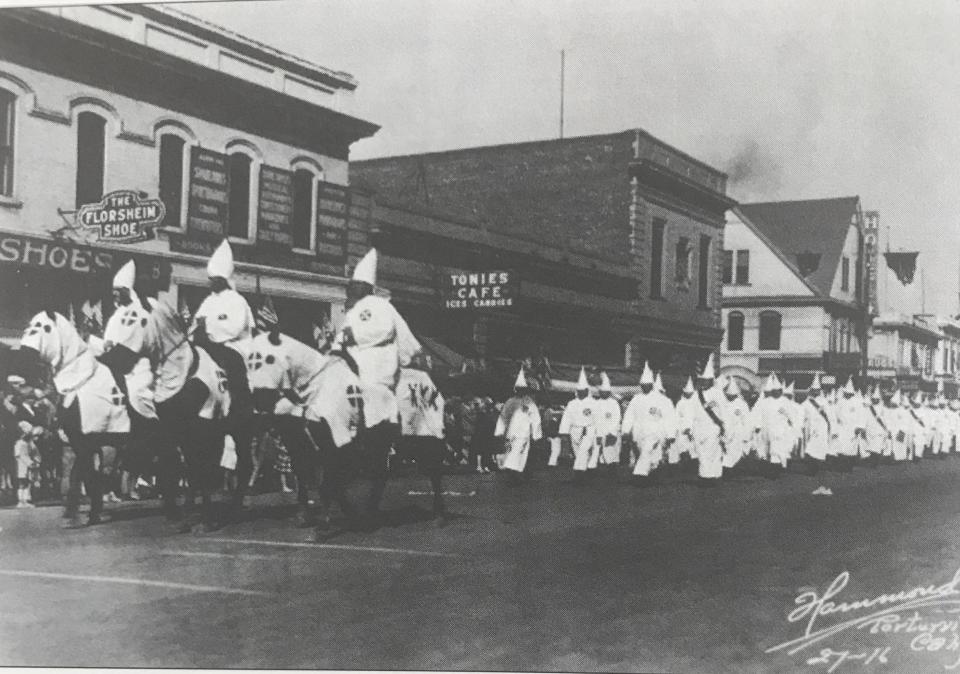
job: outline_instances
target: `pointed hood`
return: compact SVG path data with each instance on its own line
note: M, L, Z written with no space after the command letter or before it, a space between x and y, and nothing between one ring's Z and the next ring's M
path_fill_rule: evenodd
M734 378L730 377L727 382L725 389L725 393L728 395L741 395L741 390L739 385Z
M352 280L355 281L366 283L372 286L376 286L377 278L377 270L378 254L376 248L371 248L367 253L357 264L352 276Z
M692 394L695 392L694 386L693 384L692 377L688 377L688 378L683 390L683 393Z
M875 386L871 394L871 400L876 401L880 401L882 396L878 385Z
M132 259L127 262L118 270L113 279L112 288L125 288L132 291L134 287L136 272L135 262Z
M522 365L517 376L514 386L514 389L528 388L528 386L524 371Z
M785 396L793 397L795 394L794 384L792 381L784 387L783 392Z
M699 378L707 380L711 380L715 379L715 376L713 360L713 353L710 353L707 361L699 377Z
M640 384L648 384L652 385L655 383L653 373L649 366L649 362L645 361L645 363L643 371L639 381Z
M912 402L917 405L921 405L922 404L924 399L923 396L922 392L918 390L915 394L913 398Z
M654 387L656 391L665 394L666 392L664 385L662 381L661 374L658 372L656 375Z
M576 390L580 391L584 391L589 390L589 386L584 367L581 367L580 373L578 381Z
M895 406L900 406L902 402L901 393L899 389L896 389L892 396L891 395L890 403Z
M612 389L611 384L609 377L606 372L601 372L601 378L600 391L612 393Z
M207 265L207 274L209 278L217 277L221 277L229 281L232 277L234 272L234 259L232 251L228 241L224 239L211 256Z
M819 371L815 375L813 380L809 388L811 391L814 390L818 391L822 390L821 380Z
M852 381L852 377L849 377L843 389L843 393L850 395L856 394L856 390Z
M764 390L766 392L770 392L780 390L782 390L782 384L776 374L772 372L769 376L766 382Z

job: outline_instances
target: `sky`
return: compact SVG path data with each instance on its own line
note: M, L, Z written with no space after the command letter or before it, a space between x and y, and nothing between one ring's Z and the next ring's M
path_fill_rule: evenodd
M880 211L881 246L896 249L918 250L926 291L921 293L920 279L905 289L892 279L880 282L881 308L919 313L922 298L927 312L959 313L960 265L960 0L792 0L243 0L176 5L180 9L329 68L351 73L359 82L352 114L382 126L376 136L353 145L352 159L554 138L559 134L560 51L566 50L565 136L591 135L639 127L729 174L728 194L743 202L860 195L864 210Z

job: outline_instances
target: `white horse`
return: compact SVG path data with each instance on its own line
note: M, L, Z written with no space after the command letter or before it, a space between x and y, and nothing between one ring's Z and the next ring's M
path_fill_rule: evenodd
M76 457L70 477L65 512L69 527L79 526L79 501L82 483L91 502L88 524L95 524L101 521L102 503L102 488L95 465L95 457L101 446L108 444L115 445L124 440L130 429L125 397L108 368L98 361L71 322L62 315L51 310L36 314L31 320L21 339L20 346L22 354L37 357L51 369L56 390L63 396L59 421L70 441Z
M167 303L153 300L147 341L155 377L155 396L158 414L168 447L180 447L187 465L191 489L200 489L203 499L202 520L193 527L198 531L209 531L217 526L213 514L211 495L219 486L218 475L226 431L225 423L231 409L226 374L202 348L193 346L187 339L187 330L182 317ZM193 496L188 494L186 507L193 506ZM186 530L192 524L189 517L181 529Z
M247 360L248 377L258 409L272 417L296 465L296 457L311 456L324 466L323 481L320 487L321 498L325 511L333 500L338 501L345 515L352 519L358 514L352 498L348 496L347 489L363 472L365 454L358 433L363 426L362 392L355 364L347 354L340 352L321 353L303 343L275 331L257 335L253 340ZM323 521L329 522L328 510Z

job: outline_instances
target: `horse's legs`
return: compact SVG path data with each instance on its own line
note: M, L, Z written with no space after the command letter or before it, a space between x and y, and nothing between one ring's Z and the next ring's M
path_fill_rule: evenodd
M397 435L397 425L387 422L383 422L363 432L361 441L363 445L362 452L365 459L364 471L370 482L370 492L364 515L368 520L368 526L374 526L378 517L380 503L385 489L388 476L388 459L389 451Z
M447 513L443 498L442 478L443 466L442 461L444 448L443 439L430 437L431 438L418 438L422 445L417 461L421 472L427 475L430 481L433 494L433 517L445 518Z
M297 522L299 526L309 526L313 519L309 506L309 488L315 480L314 458L310 445L310 440L306 435L304 421L293 416L274 416L274 423L289 454L293 470L297 480L297 496L298 506Z

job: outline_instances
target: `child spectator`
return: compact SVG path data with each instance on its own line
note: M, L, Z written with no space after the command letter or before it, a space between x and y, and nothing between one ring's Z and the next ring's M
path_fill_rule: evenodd
M18 491L18 508L30 508L34 507L31 501L30 473L39 467L39 455L34 438L42 432L42 427L35 427L26 421L21 421L17 423L20 435L14 446L14 454L17 465Z

